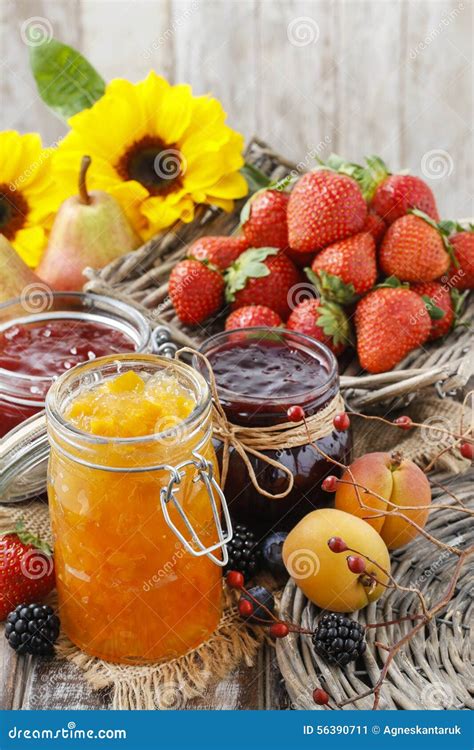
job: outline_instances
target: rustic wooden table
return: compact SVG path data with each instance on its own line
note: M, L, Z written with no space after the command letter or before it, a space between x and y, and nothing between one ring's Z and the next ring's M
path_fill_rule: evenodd
M50 709L96 709L107 709L111 706L108 690L94 691L85 680L79 668L66 660L17 656L2 637L0 641L0 710L23 709L33 710ZM272 709L283 710L291 707L276 660L274 649L266 644L260 650L253 667L240 666L225 679L211 682L203 697L179 704L180 709L232 709L245 710L256 709L265 710Z

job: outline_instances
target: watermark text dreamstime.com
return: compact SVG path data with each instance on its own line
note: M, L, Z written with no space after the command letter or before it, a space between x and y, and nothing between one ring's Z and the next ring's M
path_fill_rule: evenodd
M159 37L155 38L147 48L143 51L143 57L148 61L154 53L162 47L173 37L175 33L200 6L200 0L193 0L186 10L179 14Z
M409 50L409 56L411 60L415 60L419 54L423 53L438 37L457 17L465 8L464 2L459 2L457 6L443 15L438 24L430 30L428 34L413 47Z

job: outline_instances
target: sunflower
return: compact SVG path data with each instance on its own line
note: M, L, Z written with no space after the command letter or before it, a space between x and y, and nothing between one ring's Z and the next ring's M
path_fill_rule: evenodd
M46 233L60 202L59 187L53 183L51 173L51 159L52 149L43 149L39 135L35 134L21 135L15 131L5 131L0 133L0 233L4 235L27 264L33 267L37 265L46 241Z
M193 220L195 204L208 203L231 211L235 199L247 195L247 183L238 170L243 166L243 137L225 124L226 115L219 101L207 96L194 97L188 85L172 85L152 71L146 79L136 84L120 79L113 80L107 87L104 96L90 108L75 115L69 121L71 130L61 144L55 157L55 169L59 178L74 191L82 155L91 155L92 162L88 175L90 187L108 192L120 202L130 221L144 240L178 220L189 222Z

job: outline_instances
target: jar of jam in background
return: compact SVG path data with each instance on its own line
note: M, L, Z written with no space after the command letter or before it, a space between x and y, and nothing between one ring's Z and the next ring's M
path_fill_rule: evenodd
M70 639L85 652L112 662L141 664L175 658L204 642L218 626L222 610L222 566L228 561L222 548L230 537L230 526L225 535L219 524L220 509L228 519L225 501L217 484L219 471L212 442L210 393L206 381L194 369L181 362L157 356L127 354L82 364L60 377L49 390L46 402L46 415L51 449L48 472L48 492L54 543L56 578L62 627Z
M144 351L149 345L151 329L143 315L132 306L117 300L93 294L75 293L53 293L34 293L15 299L0 306L0 437L43 409L47 391L54 379L77 364L104 355L123 352Z
M229 422L251 428L265 427L288 422L287 411L291 405L301 405L307 417L311 417L330 403L339 392L339 377L336 359L326 346L306 335L288 331L271 330L267 328L249 328L217 334L207 341L200 350L208 359L213 369L219 397ZM332 505L332 496L321 489L321 482L329 474L340 474L336 467L309 444L302 446L262 452L281 463L294 474L294 487L286 497L274 500L261 495L250 480L246 466L236 451L230 445L228 474L223 488L233 521L244 523L263 536L273 530L289 530L305 515L313 510ZM261 487L272 494L283 492L287 486L288 479L285 473L255 456L247 454ZM333 430L325 437L317 440L317 445L330 457L345 464L350 460L351 440L350 431L340 432ZM205 376L205 365L195 356L195 365ZM222 454L222 444L216 445L218 457Z

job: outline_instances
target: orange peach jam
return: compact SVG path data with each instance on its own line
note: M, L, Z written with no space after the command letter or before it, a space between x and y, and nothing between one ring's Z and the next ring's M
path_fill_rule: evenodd
M160 503L160 489L167 486L170 476L169 470L146 469L158 465L174 466L191 458L194 449L217 468L210 435L210 420L208 404L193 421L202 393L196 395L175 376L172 363L155 372L129 370L88 387L78 388L63 409L66 430L48 419L52 447L49 471L49 499L55 542L55 560L62 626L70 639L84 651L110 661L129 663L153 662L181 655L208 638L217 626L221 613L221 569L205 556L197 557L190 554L165 522ZM209 497L203 482L196 480L196 469L190 466L175 492L192 525L206 545L214 543L217 537ZM175 508L169 503L170 516L187 540L191 538Z

